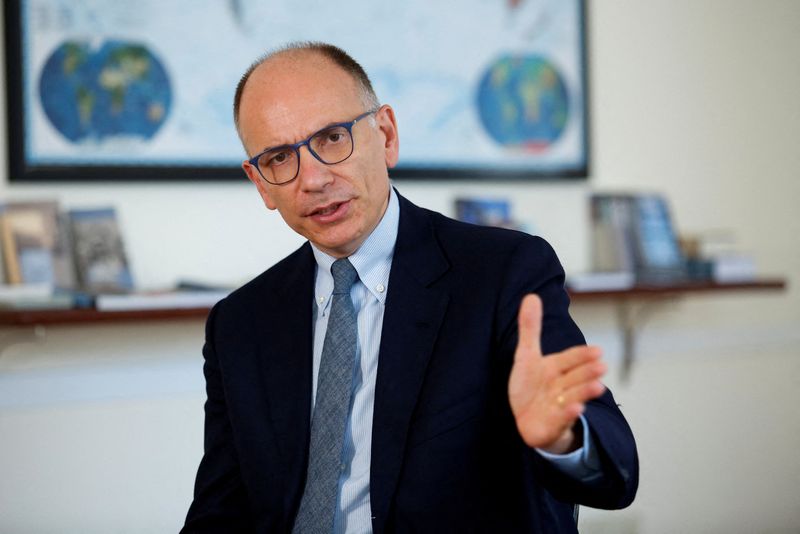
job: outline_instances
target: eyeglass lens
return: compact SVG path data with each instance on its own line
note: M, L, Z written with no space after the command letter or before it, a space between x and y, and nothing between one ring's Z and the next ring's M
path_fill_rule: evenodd
M353 151L353 142L351 133L346 126L335 126L319 132L309 139L308 146L311 152L317 159L326 164L340 163L349 157ZM267 152L261 155L258 161L259 169L267 180L273 183L281 183L290 181L297 175L299 168L299 150L291 147L281 147Z

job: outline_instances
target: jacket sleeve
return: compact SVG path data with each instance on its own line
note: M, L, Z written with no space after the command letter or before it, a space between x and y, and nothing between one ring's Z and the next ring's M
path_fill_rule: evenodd
M587 403L584 414L601 462L602 478L589 484L574 479L560 471L533 449L529 451L531 465L537 479L551 495L563 502L581 504L597 508L610 509L623 508L632 502L638 486L638 457L633 433L608 388L600 397ZM585 344L584 337L568 313L569 297L564 287L565 277L563 269L552 247L541 238L523 239L510 259L497 320L502 321L503 351L513 356L518 339L517 314L524 294L537 293L543 301L542 350L545 355L562 351L572 346Z
M226 404L222 373L214 343L215 319L224 300L213 308L207 321L203 354L205 361L203 369L206 382L207 399L205 405L204 455L197 471L193 501L187 514L186 521L181 533L216 532L253 532L249 506L243 484Z

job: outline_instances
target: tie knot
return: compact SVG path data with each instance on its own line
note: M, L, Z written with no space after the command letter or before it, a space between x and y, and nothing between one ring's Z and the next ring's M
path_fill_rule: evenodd
M331 272L334 282L334 288L333 293L336 294L348 293L358 276L357 272L347 258L343 258L335 261L331 267Z

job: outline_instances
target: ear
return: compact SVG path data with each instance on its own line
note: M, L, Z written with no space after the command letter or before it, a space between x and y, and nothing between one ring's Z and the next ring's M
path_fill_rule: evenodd
M248 178L256 187L263 201L268 209L272 210L276 209L276 205L272 200L267 188L267 184L263 179L258 170L247 161L243 161L242 167Z
M377 125L384 136L384 141L385 161L388 169L396 166L399 158L399 143L398 130L395 115L393 109L388 105L383 105L376 114Z

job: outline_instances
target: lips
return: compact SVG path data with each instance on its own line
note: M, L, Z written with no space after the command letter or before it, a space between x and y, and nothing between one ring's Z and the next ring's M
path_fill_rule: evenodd
M341 202L333 202L312 210L307 216L320 223L328 223L335 222L346 215L350 202L349 200Z
M325 216L330 214L334 212L342 203L334 203L322 208L316 210L311 213L312 216L319 215Z

